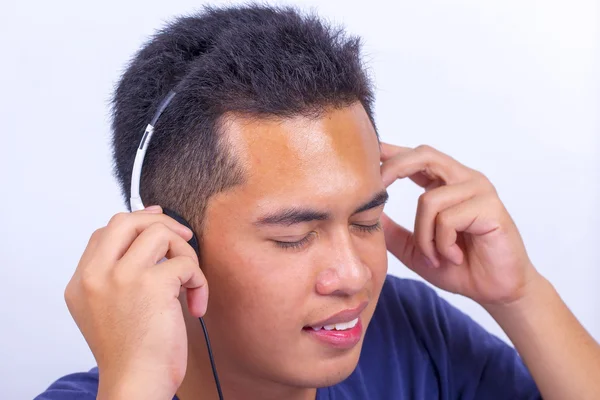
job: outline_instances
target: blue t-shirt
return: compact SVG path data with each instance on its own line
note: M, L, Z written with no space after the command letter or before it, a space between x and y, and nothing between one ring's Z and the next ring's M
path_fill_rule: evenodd
M318 389L316 400L372 399L416 399L420 400L437 399L512 399L541 399L538 389L515 350L496 337L488 333L471 319L438 296L432 289L420 282L388 276L385 283L372 320L367 330L357 368L347 379L333 386ZM98 387L98 369L94 368L88 372L68 375L55 382L34 400L91 400L96 398Z

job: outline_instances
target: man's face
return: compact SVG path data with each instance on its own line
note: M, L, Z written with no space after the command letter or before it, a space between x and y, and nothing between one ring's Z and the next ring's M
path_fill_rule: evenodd
M287 385L311 387L330 385L347 377L356 366L365 332L373 314L387 270L387 255L383 233L378 225L386 195L380 174L379 147L374 130L363 107L358 103L352 106L327 112L319 119L300 117L282 120L231 118L225 125L225 133L246 173L246 183L212 197L207 208L201 248L203 269L208 280L210 295L206 319L220 369ZM338 322L337 330L313 330L327 322Z

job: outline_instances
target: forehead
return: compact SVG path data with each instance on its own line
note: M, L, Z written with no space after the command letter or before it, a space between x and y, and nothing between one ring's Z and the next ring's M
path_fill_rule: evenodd
M233 154L243 167L246 177L246 182L233 190L256 201L255 205L260 207L261 202L274 201L279 197L288 200L292 197L300 199L306 197L327 199L337 194L362 192L363 197L368 197L381 188L379 164L379 146L374 129L364 109L359 102L347 107L336 109L329 109L317 118L300 116L286 119L257 119L229 116L224 125L224 132L233 148Z

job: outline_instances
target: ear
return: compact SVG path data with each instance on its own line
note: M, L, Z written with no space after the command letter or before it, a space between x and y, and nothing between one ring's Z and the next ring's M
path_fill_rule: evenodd
M181 224L185 226L191 230L193 234L191 239L188 242L193 249L196 253L200 260L199 247L197 237L195 233L189 223L185 219L175 212L169 209L164 208L163 211L164 214L172 218Z

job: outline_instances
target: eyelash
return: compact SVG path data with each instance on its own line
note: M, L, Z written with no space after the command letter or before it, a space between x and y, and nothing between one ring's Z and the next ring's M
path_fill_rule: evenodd
M289 250L302 248L302 247L310 242L313 235L313 233L311 232L301 240L292 242L278 241L274 241L277 246L284 249L288 249Z
M363 232L370 233L381 230L382 227L380 221L378 221L378 222L372 225L355 225L356 228Z
M314 236L314 232L311 232L301 240L293 242L274 241L277 246L281 248L290 250L295 249L299 249L303 247L311 241L313 236ZM363 225L355 224L354 227L362 232L368 233L372 233L381 230L381 223L377 222L376 224L370 225Z

